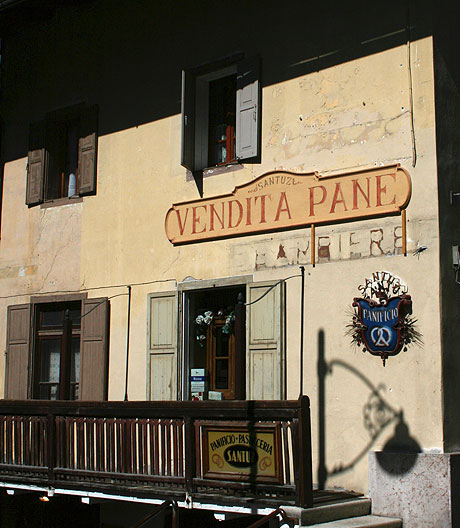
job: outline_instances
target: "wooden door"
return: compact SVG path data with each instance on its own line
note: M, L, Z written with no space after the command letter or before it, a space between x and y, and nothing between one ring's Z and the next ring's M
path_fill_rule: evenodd
M235 399L235 340L233 332L228 334L221 331L225 325L225 317L215 317L208 330L206 345L207 368L209 373L209 390L221 392L224 399Z

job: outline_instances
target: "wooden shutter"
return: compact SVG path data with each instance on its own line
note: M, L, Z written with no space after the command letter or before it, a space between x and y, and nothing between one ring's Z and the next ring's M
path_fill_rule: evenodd
M247 361L248 368L247 373L247 391L248 399L260 399L265 400L282 399L284 392L283 382L284 378L284 332L282 312L284 287L283 283L274 287L265 297L261 298L275 282L249 283L248 288L247 302L251 303L260 298L262 299L247 307L248 354Z
M36 123L30 125L28 161L26 191L26 205L35 205L43 202L44 190L44 183L48 160L48 154L45 148L44 122Z
M79 400L99 401L107 399L108 385L108 345L109 303L107 298L83 299L82 306L81 337L80 377L79 388Z
M97 115L98 111L97 107L92 107L85 110L81 115L79 144L78 155L78 193L81 195L91 194L95 193L96 189L97 155Z
M30 304L23 305L9 306L7 310L7 335L6 358L5 393L5 398L23 400L27 399L28 393L28 375L29 353L30 327L31 327L30 312Z
M149 396L151 400L176 400L177 389L177 294L173 292L154 294L149 297L149 360L149 382L150 392Z
M182 73L182 83L181 106L182 118L181 165L185 167L191 171L195 170L195 89L196 78L194 74L184 70Z
M260 97L260 61L258 57L248 59L238 62L237 77L236 128L236 154L237 158L243 160L255 157L259 155Z

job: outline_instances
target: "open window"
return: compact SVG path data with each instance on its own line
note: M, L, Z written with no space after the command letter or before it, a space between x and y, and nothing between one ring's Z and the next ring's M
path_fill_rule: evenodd
M97 107L88 108L79 106L72 109L50 113L43 121L32 124L30 128L27 181L26 204L30 206L61 199L68 199L94 193L96 189L97 119Z
M182 72L182 165L192 171L239 162L257 162L260 152L260 62L258 58L241 60L225 60L220 63Z

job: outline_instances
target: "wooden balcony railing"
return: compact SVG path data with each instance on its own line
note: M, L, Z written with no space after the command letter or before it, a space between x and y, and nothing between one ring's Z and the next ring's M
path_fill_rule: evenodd
M312 481L309 400L304 397L297 401L118 402L40 401L2 401L0 413L0 480L9 483L25 483L64 489L126 494L183 500L188 498L226 503L239 503L251 500L269 504L294 504L305 507L312 506ZM268 454L258 465L246 453L252 448L238 446L243 453L240 466L249 461L246 472L226 472L223 458L236 454L221 456L210 452L224 442L238 442L238 438L249 446L265 449ZM274 465L273 473L259 474L257 467L265 468ZM263 438L273 438L274 450ZM211 442L219 433L223 439Z

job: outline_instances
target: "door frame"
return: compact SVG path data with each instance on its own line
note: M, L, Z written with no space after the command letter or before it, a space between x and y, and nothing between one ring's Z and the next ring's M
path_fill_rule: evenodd
M179 297L179 313L181 320L178 326L178 341L179 345L178 364L178 368L177 372L181 374L178 387L178 400L188 400L190 397L190 389L188 381L189 377L190 353L189 325L190 293L194 291L203 290L211 290L226 287L245 287L247 291L247 285L253 282L253 275L244 275L238 276L205 280L195 279L191 277L187 278L177 286Z

